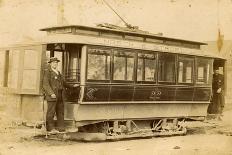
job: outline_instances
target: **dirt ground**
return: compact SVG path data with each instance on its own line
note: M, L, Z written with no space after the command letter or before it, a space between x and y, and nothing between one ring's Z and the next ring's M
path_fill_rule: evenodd
M124 154L135 155L143 155L147 154L156 155L177 155L182 154L189 155L232 155L232 109L224 113L223 121L209 120L202 122L197 121L193 122L186 122L188 131L187 136L162 137L158 137L143 139L136 139L119 141L109 142L93 142L67 141L49 140L41 138L36 138L33 136L41 132L37 129L29 128L6 120L4 114L0 115L1 128L0 129L0 155L42 155L49 155L53 154L60 155L72 154L85 155L120 155Z

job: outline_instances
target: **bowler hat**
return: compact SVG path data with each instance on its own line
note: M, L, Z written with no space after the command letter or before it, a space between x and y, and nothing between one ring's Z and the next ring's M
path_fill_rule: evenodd
M56 62L60 62L60 60L59 59L55 57L51 57L48 62L49 63L56 61Z

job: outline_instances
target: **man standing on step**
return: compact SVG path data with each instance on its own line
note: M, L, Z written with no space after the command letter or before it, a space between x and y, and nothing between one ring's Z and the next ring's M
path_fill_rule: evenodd
M223 111L224 105L225 104L224 101L224 76L221 74L219 74L219 69L218 67L214 69L213 80L212 88L213 90L213 110L217 115L218 113L218 119L221 120L221 116Z
M61 74L57 69L59 60L55 57L51 57L49 61L50 66L44 73L43 86L43 90L44 90L47 102L46 127L48 132L63 132L65 131L64 122L64 112L63 93L64 87L71 87L64 80ZM55 113L57 118L56 129L55 126L54 119ZM78 84L74 84L73 87L75 87L79 86Z

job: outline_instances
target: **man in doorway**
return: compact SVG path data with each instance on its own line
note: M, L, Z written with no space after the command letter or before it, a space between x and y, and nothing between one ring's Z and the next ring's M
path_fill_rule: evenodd
M224 101L224 76L221 74L219 74L219 69L217 66L214 70L213 79L212 87L213 91L213 109L214 113L218 114L218 119L221 120L221 116L223 111L224 105L225 104Z
M43 90L44 90L47 102L47 108L46 121L46 125L47 131L52 132L63 132L65 131L64 124L64 112L63 93L64 87L70 87L64 80L61 74L57 69L59 60L55 57L51 57L49 61L47 62L51 65L50 66L44 73L43 86ZM57 121L56 127L55 129L55 124L53 119L55 115L56 113ZM76 84L72 86L75 87L79 86L80 85Z

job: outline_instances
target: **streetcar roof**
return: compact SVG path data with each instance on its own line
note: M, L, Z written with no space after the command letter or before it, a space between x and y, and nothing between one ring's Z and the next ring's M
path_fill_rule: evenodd
M47 32L54 30L58 30L63 28L63 29L67 28L71 28L85 30L89 30L97 32L107 32L121 34L123 35L124 34L134 35L135 36L149 38L154 38L164 40L176 41L181 42L193 44L200 45L207 45L207 43L200 42L187 40L181 39L173 38L162 36L158 34L153 34L147 31L137 30L125 28L121 29L116 29L101 27L94 27L79 25L65 25L63 26L57 26L49 27L41 29L39 30L44 31L49 31Z

